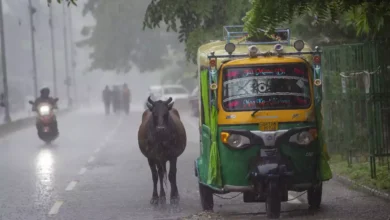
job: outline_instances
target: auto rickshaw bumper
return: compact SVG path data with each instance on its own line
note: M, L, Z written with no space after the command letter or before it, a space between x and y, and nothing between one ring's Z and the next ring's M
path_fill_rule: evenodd
M293 172L288 170L286 165L274 163L270 163L266 164L263 164L257 165L255 169L251 171L249 175L251 180L254 181L266 181L272 179L277 179L283 177L291 177L293 176Z

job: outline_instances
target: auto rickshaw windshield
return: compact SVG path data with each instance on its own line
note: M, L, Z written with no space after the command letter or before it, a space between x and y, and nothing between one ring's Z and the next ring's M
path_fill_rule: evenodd
M311 96L308 69L306 63L284 63L278 64L253 65L244 67L240 66L235 67L229 66L224 68L222 77L223 83L222 105L225 111L231 112L234 111L255 111L260 109L269 110L296 109L305 109L311 107Z

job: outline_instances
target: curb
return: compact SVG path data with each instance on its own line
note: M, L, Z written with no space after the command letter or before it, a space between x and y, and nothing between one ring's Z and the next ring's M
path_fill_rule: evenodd
M12 133L20 130L29 126L34 125L36 120L36 116L31 116L33 117L29 117L21 119L16 120L6 124L0 125L0 138ZM59 116L69 113L74 110L76 110L73 108L68 108L61 110L57 111L56 115Z
M356 186L363 190L365 192L369 194L372 194L383 199L390 201L390 194L373 188L367 186L359 183L344 176L339 175L334 173L335 180L343 184L351 186Z

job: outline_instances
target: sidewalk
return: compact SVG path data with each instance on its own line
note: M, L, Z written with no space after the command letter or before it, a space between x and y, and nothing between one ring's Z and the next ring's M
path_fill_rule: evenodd
M32 112L24 111L18 111L16 112L11 112L10 115L12 121L17 121L15 120L31 117L35 116L34 115ZM1 125L5 124L4 117L4 111L1 111L0 114L0 125Z
M10 115L12 122L21 119L33 117L35 116L35 112L32 112L31 109L24 109L26 110L12 111L11 110ZM0 108L0 125L6 124L5 123L4 119L5 115L5 110L4 108ZM67 108L64 106L59 106L59 110Z

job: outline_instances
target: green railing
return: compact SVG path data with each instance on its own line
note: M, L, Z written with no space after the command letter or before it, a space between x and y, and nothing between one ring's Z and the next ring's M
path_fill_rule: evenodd
M376 164L385 165L390 169L390 128L390 80L388 67L390 62L390 56L386 55L390 52L390 45L378 42L332 46L323 48L323 55L322 59L323 69L323 86L324 90L323 99L323 110L327 145L331 155L341 155L342 158L348 161L349 167L353 163L370 162L371 177L376 178Z

